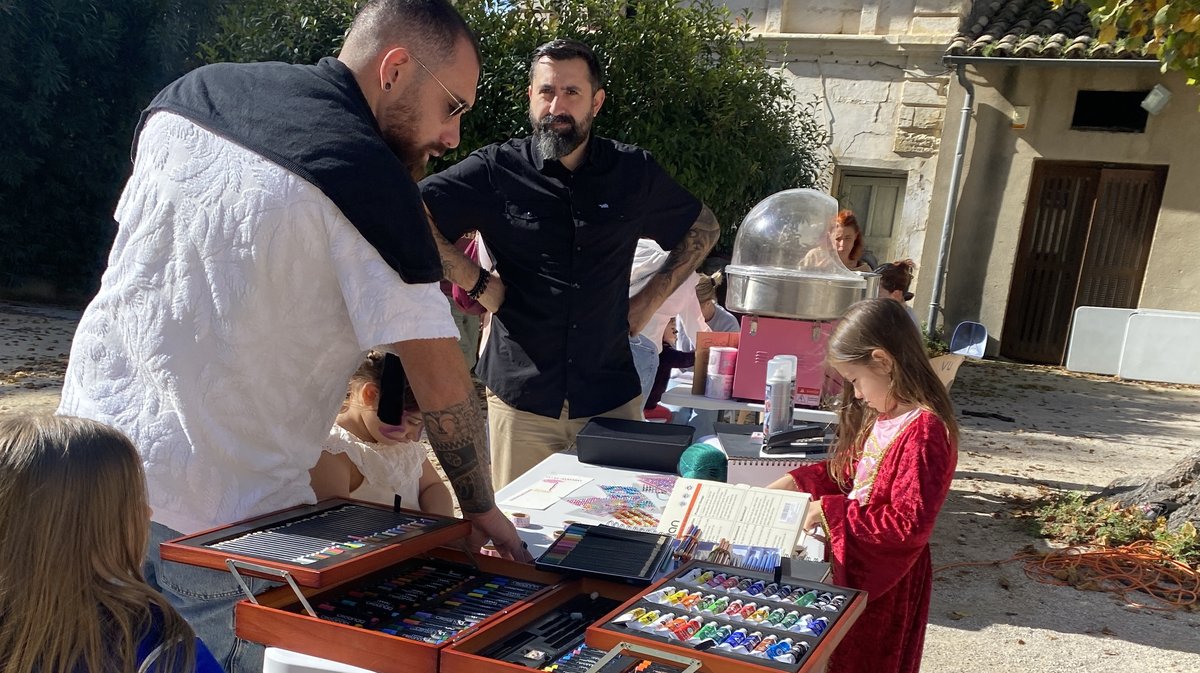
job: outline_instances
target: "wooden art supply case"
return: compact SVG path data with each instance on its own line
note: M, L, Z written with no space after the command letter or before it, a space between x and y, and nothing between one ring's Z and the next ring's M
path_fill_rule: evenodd
M380 673L480 673L538 669L487 658L477 653L508 638L578 597L596 596L607 601L597 616L634 595L637 587L590 578L573 579L524 564L443 547L461 541L471 531L468 521L347 500L337 499L287 510L165 542L161 547L162 559L233 572L269 579L283 584L237 604L235 611L235 633L245 640L346 663ZM448 637L413 638L446 622L445 610L470 609L474 623L453 626ZM401 627L422 630L389 633L369 622L374 607L396 616ZM516 584L525 595L504 600L491 598ZM402 607L399 602L408 591L430 594ZM396 593L382 597L373 590L381 586L395 587ZM449 582L450 589L437 594L436 581ZM579 639L594 619L577 628ZM463 608L472 601L489 607Z
M601 648L611 648L626 643L669 653L699 661L701 673L804 673L823 670L830 655L865 608L867 596L863 592L805 579L781 578L777 585L786 584L797 589L814 590L818 595L843 596L837 609L822 610L813 604L806 605L698 583L687 577L708 570L769 585L776 582L770 574L694 560L641 592L588 629L587 638L589 644ZM613 622L638 608L715 622L719 625L775 636L780 641L786 637L806 644L808 649L791 664L715 646L699 651L693 642L668 636L665 632L634 629ZM825 617L829 624L817 635L799 632L764 622L753 622L719 613L703 613L696 606L666 605L649 599L668 587L721 599L738 600L788 612L794 610L812 617Z

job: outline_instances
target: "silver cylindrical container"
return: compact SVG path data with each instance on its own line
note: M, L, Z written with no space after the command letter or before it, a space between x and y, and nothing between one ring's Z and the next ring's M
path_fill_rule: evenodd
M798 359L796 355L775 355L768 363L764 401L764 414L763 441L765 445L771 436L790 429L792 425L793 403L795 391Z

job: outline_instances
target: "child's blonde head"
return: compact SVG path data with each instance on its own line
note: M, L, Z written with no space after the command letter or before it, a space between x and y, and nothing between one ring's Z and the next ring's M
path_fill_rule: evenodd
M78 418L43 416L0 419L0 544L6 550L0 573L0 669L8 673L67 673L80 670L135 671L136 647L156 619L161 622L164 642L177 644L167 657L175 662L193 660L193 632L161 596L146 584L140 571L149 536L149 510L140 458L131 442L118 431L97 422Z
M937 415L945 426L952 444L957 444L958 429L948 392L932 369L921 335L901 304L886 298L875 298L861 301L851 306L831 334L827 349L827 360L830 365L853 364L878 367L875 351L884 351L895 364L890 369L889 397L896 403L921 407ZM845 489L850 477L850 468L868 437L878 413L856 398L852 385L843 387L837 441L829 464L831 476Z
M697 272L699 277L697 280L696 289L697 301L702 305L710 301L716 301L717 297L716 291L723 281L723 272L719 270L711 274Z

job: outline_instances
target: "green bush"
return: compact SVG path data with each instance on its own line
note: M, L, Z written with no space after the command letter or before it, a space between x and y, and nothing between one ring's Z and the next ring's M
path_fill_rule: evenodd
M536 46L556 37L575 38L591 44L604 64L607 99L595 125L597 133L648 148L668 171L713 209L723 226L722 246L728 248L740 220L757 201L784 188L817 186L826 162L825 137L807 105L800 103L784 80L766 69L765 50L751 39L749 28L709 0L683 6L669 0L548 0L460 0L456 5L479 35L485 63L476 108L463 119L462 146L433 167L444 167L478 147L528 133L527 108L528 58ZM348 0L253 0L229 6L219 21L220 30L201 46L200 56L207 60L279 60L310 63L336 51L359 3Z
M0 294L41 299L85 299L94 291L113 235L112 212L121 187L128 174L131 136L140 112L156 91L184 70L206 16L211 12L212 0L125 0L103 3L56 0L0 0L0 146L4 150L0 168Z
M216 30L199 45L198 55L205 63L277 61L296 63L315 63L324 57L336 54L353 19L364 0L239 0L228 2L216 20Z

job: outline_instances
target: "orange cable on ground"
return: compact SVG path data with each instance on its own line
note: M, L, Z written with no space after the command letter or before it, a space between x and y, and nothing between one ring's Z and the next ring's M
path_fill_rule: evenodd
M1138 541L1121 547L1105 547L1073 546L1044 553L1022 553L1000 561L955 563L934 568L934 573L954 567L993 566L1023 560L1025 575L1041 583L1114 593L1128 604L1149 610L1170 611L1186 608L1200 608L1200 574L1189 566L1168 556L1154 542ZM1158 604L1148 605L1135 597L1134 593L1151 596Z

